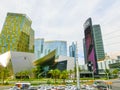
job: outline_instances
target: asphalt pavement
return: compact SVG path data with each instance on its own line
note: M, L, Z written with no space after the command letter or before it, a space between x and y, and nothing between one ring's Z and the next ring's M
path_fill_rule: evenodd
M112 80L107 80L111 82L112 82L112 90L120 90L120 79L114 79ZM12 86L0 86L0 90L7 90ZM82 90L86 90L84 89L79 89Z
M120 90L120 79L115 79L117 80L112 80L112 86L113 86L112 90Z

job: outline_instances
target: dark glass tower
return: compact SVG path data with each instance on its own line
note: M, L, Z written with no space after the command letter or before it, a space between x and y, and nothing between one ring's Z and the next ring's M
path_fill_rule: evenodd
M73 44L69 46L69 56L71 57L75 57L76 48L76 44L75 46L74 42L71 43Z
M93 25L93 34L95 47L95 50L97 61L99 60L103 60L105 57L105 55L104 50L102 37L100 25Z

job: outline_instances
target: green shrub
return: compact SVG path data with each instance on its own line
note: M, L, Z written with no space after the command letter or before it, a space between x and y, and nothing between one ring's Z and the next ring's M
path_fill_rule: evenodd
M51 84L51 81L49 80L47 80L47 84Z

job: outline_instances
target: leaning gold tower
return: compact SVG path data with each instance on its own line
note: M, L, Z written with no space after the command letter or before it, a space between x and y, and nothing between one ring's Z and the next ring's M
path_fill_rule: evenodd
M28 52L34 52L34 32L32 28L31 27L32 22L25 14L11 13L7 13L6 19L3 26L0 36L0 53L3 53L7 51L13 51Z

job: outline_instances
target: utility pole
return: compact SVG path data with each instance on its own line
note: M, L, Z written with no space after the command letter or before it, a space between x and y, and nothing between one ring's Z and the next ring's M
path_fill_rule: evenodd
M76 43L75 56L76 68L77 81L77 90L80 90L80 76L79 69L78 58L78 54L77 45L77 41Z

